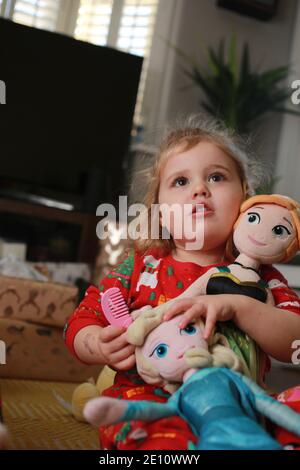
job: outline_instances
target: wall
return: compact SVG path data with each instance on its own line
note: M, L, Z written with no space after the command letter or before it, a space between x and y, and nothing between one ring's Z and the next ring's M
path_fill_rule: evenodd
M279 141L278 155L276 173L280 178L276 187L276 192L288 195L300 202L300 187L299 183L300 169L300 119L290 115L286 115L283 120L282 130ZM293 42L291 50L290 63L294 66L290 77L290 83L297 79L298 81L300 78L300 50L299 46L300 42L300 4L299 2L295 25L293 38ZM300 113L300 104L299 104L292 107Z
M264 68L280 66L289 62L289 54L293 30L294 19L298 0L279 1L279 10L275 18L268 22L263 22L222 9L217 7L215 0L161 0L160 4L151 60L150 72L147 87L147 92L152 99L145 100L151 103L146 111L148 129L159 127L166 120L171 119L179 113L185 113L199 111L200 91L194 86L187 88L189 81L182 73L180 59L166 43L168 41L177 46L188 54L192 55L200 62L205 63L205 53L201 48L201 44L217 47L221 38L230 38L230 33L235 31L240 47L245 40L249 43L252 62L254 66ZM276 157L281 124L281 119L278 115L271 118L258 130L257 141L263 156L267 161L275 161Z

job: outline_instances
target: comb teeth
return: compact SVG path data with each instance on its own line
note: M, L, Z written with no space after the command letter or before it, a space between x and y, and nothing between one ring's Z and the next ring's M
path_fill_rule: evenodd
M125 301L119 288L111 288L104 292L101 296L101 303L102 309L108 321L112 325L121 326L126 328L132 323L132 319L130 315L128 307Z

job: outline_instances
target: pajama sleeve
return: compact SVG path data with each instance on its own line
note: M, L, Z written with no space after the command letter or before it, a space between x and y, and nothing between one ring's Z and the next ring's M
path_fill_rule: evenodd
M128 305L130 302L131 284L134 267L135 254L132 250L127 256L123 262L122 262L105 277L104 277L100 283L99 288L93 285L88 288L82 301L72 314L64 328L64 339L67 346L71 353L76 356L74 348L74 340L77 333L86 326L95 325L102 327L108 326L108 323L101 309L101 293L112 287L118 287Z
M272 293L276 307L281 309L290 311L300 315L300 300L296 292L290 288L287 281L281 273L277 269L272 266L263 266L261 275L263 279L267 282L268 286Z

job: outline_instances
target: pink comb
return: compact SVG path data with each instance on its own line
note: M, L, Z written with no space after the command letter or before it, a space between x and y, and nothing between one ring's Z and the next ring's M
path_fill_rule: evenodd
M119 326L127 328L133 321L126 303L119 288L113 287L101 294L101 303L102 309L108 321L112 325Z

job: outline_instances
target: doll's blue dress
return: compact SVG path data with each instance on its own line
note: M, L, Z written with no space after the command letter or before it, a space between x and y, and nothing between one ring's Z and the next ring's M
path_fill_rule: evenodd
M194 373L169 399L166 403L161 403L145 401L128 401L128 408L119 421L140 420L151 421L170 416L179 415L186 420L199 438L195 449L204 450L280 450L281 446L266 431L261 424L261 415L265 416L277 424L300 436L300 415L280 403L269 396L258 386L254 382L238 373L225 368L205 368Z

